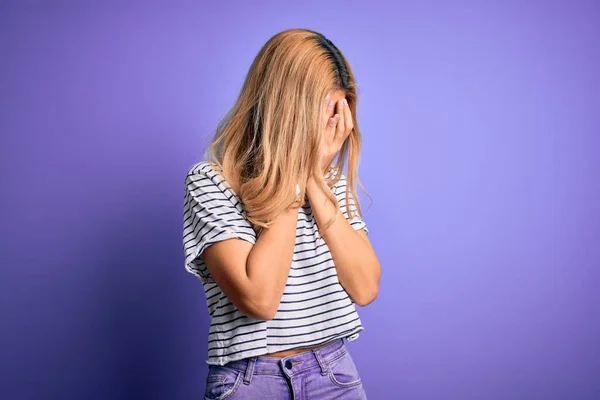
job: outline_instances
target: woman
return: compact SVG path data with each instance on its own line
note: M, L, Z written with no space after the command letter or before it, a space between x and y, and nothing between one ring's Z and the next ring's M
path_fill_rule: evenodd
M381 268L366 233L355 191L360 144L360 135L355 118L356 102L356 84L348 62L333 43L317 32L295 29L278 33L264 45L253 62L236 104L218 128L211 147L211 161L193 165L187 174L184 213L184 247L187 269L202 281L211 318L205 399L366 399L358 371L343 341L355 339L363 328L354 305L365 306L377 297ZM341 174L347 158L348 174Z

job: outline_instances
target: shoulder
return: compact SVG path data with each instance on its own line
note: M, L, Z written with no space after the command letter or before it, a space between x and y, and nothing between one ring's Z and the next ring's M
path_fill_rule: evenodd
M219 171L218 166L208 161L201 161L191 166L188 170L185 181L186 191L194 197L201 197L205 200L210 198L215 199L226 199L231 202L238 203L237 199L230 186Z
M216 177L220 178L219 174L218 174L216 165L208 161L202 161L194 164L189 168L187 174L187 178L205 179L207 178L212 180Z
M200 186L203 187L215 187L222 191L226 191L229 187L229 186L221 174L220 174L216 165L208 161L201 161L191 166L188 170L186 177L186 185Z

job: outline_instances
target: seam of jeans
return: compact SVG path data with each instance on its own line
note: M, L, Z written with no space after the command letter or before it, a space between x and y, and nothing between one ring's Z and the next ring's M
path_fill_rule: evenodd
M330 380L337 386L343 388L348 388L360 385L362 383L362 379L360 377L356 380L355 381L344 383L346 382L340 382L336 379L334 374L332 370L330 370L328 375L329 375Z
M218 400L225 400L236 392L240 385L242 380L242 374L243 373L239 372L234 383L234 386L226 392L220 397L219 396Z
M329 363L333 362L339 359L349 353L348 349L346 347L342 347L334 352L329 354L328 355L323 357L324 362Z

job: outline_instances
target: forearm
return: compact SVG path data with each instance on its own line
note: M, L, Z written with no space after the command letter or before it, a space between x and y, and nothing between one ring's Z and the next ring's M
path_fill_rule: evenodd
M353 301L362 306L372 302L377 295L381 271L378 260L373 249L368 240L363 238L360 233L355 230L346 219L336 203L336 216L335 221L327 230L320 229L321 235L327 244L332 255L340 282ZM307 191L312 209L319 227L324 227L329 221L332 216L332 208L326 196L314 181L309 180Z
M257 241L250 252L246 264L246 271L248 279L248 295L252 300L254 308L260 309L268 315L274 315L279 305L287 280L291 266L294 248L298 213L298 208L290 208L281 214L269 228L262 230Z

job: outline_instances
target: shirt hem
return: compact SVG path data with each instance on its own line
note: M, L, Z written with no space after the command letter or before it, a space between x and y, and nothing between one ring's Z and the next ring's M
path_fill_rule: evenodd
M269 353L289 350L301 347L306 347L301 344L290 346L279 346L281 347L274 346L270 349L267 348L261 349L241 355L238 357L234 356L230 357L218 357L210 358L205 361L207 365L223 366L230 362L237 361L252 357L256 357L265 355ZM346 339L365 330L364 326L359 325L349 330L342 332L333 336L325 338L324 340L315 342L310 341L310 343L305 346L317 346L324 343L338 339ZM352 341L355 341L359 337L355 337Z

